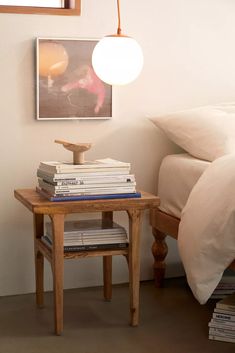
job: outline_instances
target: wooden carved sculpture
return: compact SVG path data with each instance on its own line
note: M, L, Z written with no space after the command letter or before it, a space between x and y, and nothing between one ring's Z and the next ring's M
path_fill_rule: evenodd
M68 150L73 152L73 164L84 164L85 160L84 156L84 152L90 149L92 145L91 143L72 143L65 141L60 140L56 140L53 142L60 144L61 144Z

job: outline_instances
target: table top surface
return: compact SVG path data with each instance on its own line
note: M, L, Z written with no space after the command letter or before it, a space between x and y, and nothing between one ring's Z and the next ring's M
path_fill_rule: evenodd
M21 202L24 206L34 213L45 214L52 214L61 213L66 214L70 213L108 211L118 211L134 209L139 209L141 210L158 207L160 203L160 200L158 196L142 191L141 191L141 197L139 198L108 199L73 201L64 201L54 202L48 200L41 195L34 189L16 189L14 193L15 198Z

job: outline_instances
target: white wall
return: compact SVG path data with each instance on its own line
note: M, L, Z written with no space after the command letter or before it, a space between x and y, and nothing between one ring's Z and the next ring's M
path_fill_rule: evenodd
M32 226L32 216L13 196L14 188L36 187L36 169L40 160L61 159L70 159L70 154L53 142L55 138L74 141L92 141L95 146L86 154L89 159L102 158L107 156L131 162L140 189L157 193L157 175L160 163L164 155L175 152L176 148L148 121L147 117L164 112L210 103L233 100L235 93L235 51L234 47L235 27L235 2L231 0L176 0L121 1L122 23L123 32L133 36L138 40L144 51L145 65L141 75L135 82L127 86L113 89L113 118L109 121L35 121L35 85L34 38L39 37L99 38L104 35L114 33L116 29L116 1L101 0L97 1L82 0L82 13L80 17L41 16L31 15L0 14L0 102L1 134L0 145L1 175L0 192L1 196L0 213L0 295L16 294L34 291L34 272ZM65 288L96 285L101 283L101 259L91 259L65 262ZM152 279L151 231L146 214L143 224L141 255L141 279ZM114 264L114 282L122 282L127 280L127 271L125 261L116 257ZM176 243L170 240L169 275L175 275L178 261ZM51 272L46 264L46 288L51 288ZM127 224L126 215L120 214L115 218L125 225Z

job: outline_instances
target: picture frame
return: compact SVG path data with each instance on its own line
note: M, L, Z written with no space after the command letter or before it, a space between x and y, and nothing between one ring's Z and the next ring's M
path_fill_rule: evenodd
M65 1L53 0L49 1L47 0L43 0L27 1L23 0L13 1L15 0L10 1L6 1L2 0L4 1L0 1L0 13L5 13L28 14L32 14L43 15L47 14L49 15L76 16L80 16L81 12L81 0L63 0Z
M110 119L112 116L112 87L99 79L92 68L92 53L94 48L98 41L97 39L58 38L44 38L40 37L36 39L36 120L45 120L102 119Z

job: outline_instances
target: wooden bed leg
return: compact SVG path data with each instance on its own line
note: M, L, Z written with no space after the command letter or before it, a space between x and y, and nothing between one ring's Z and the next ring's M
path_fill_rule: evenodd
M166 235L155 228L153 226L152 230L155 240L152 246L152 253L154 257L154 266L153 264L154 274L155 286L159 288L164 286L163 285L165 274L165 267L166 269L165 259L168 252L168 248L166 243L165 240Z

